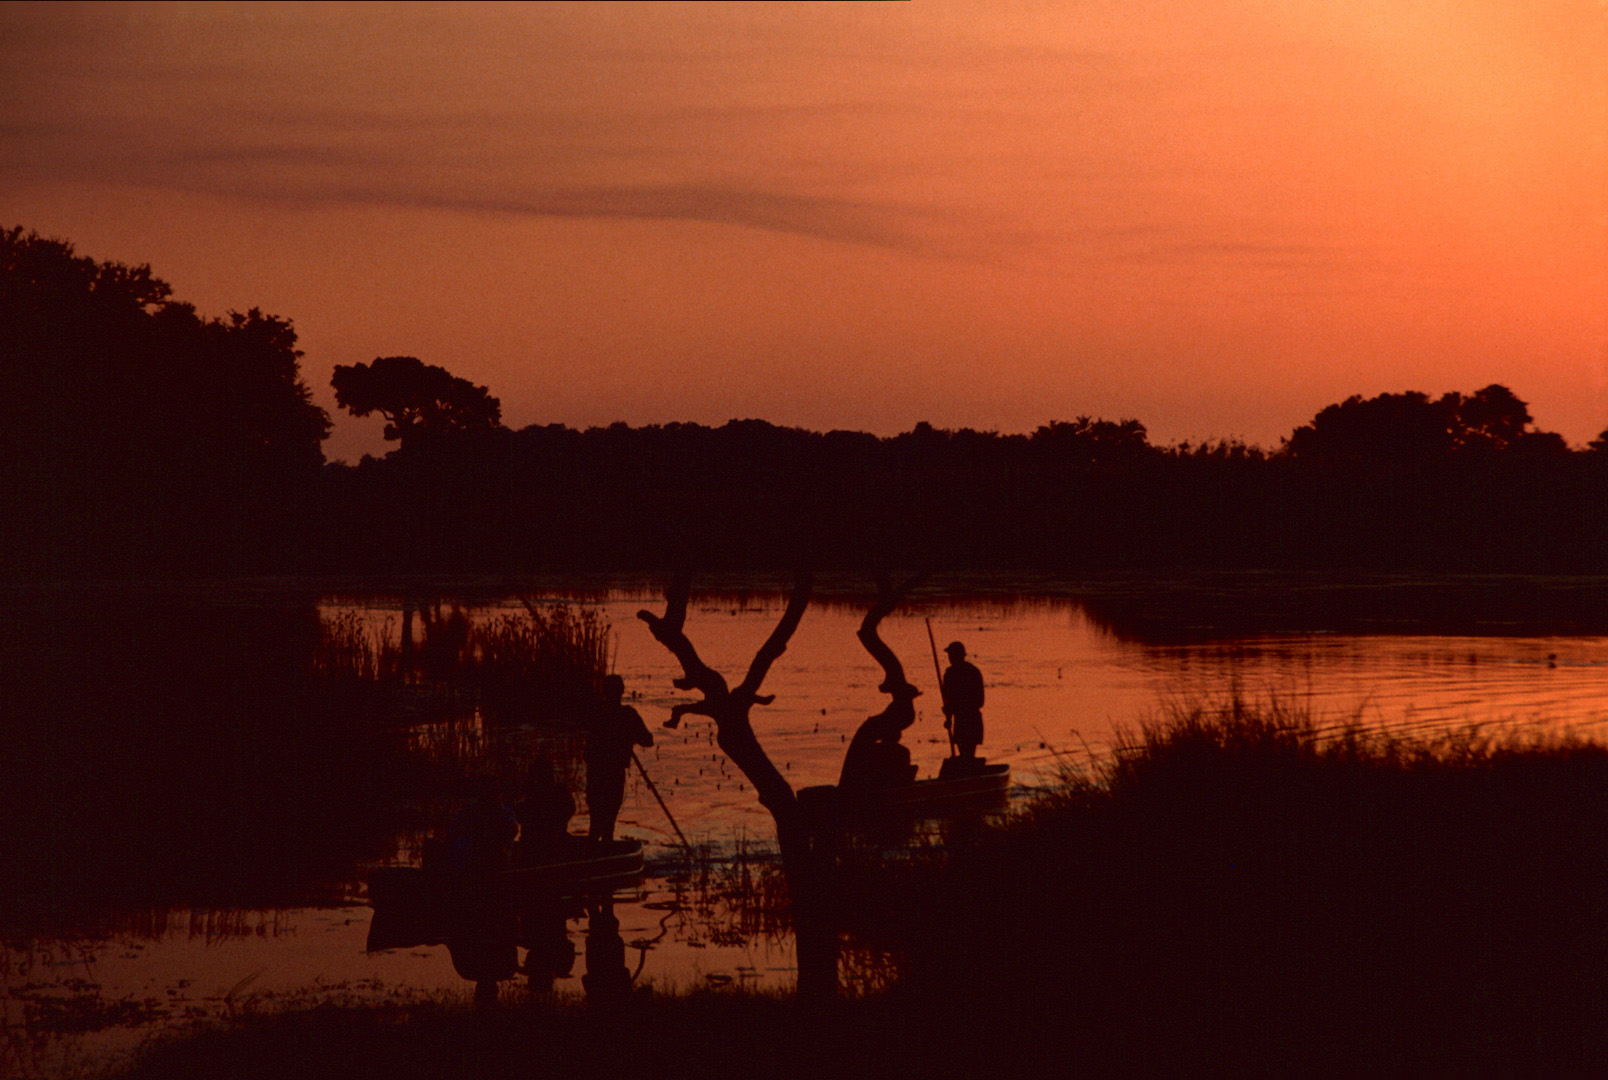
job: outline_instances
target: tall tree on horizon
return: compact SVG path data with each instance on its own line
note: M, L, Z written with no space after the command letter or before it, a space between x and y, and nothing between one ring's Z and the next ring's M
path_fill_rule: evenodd
M497 429L501 420L500 403L488 390L435 365L428 365L413 356L378 357L370 364L336 365L331 381L338 405L360 418L378 411L385 419L384 439L398 442L403 451L450 438Z
M134 266L77 256L72 244L19 228L0 229L0 459L6 463L3 509L10 523L5 549L26 564L109 570L234 561L249 551L261 555L283 550L275 537L294 525L286 500L316 481L330 420L301 379L293 324L255 308L204 319L145 264Z

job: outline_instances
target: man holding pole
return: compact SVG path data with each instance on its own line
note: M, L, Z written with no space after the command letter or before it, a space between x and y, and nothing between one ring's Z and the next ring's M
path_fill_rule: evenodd
M982 706L984 702L984 684L979 670L966 660L966 649L960 641L953 641L945 649L950 665L943 676L941 690L945 723L961 761L969 764L976 761L976 749L983 739Z
M603 697L590 712L587 722L584 756L586 764L586 797L589 820L589 836L594 842L612 841L616 819L623 802L626 770L634 758L634 746L652 746L653 738L636 709L623 703L624 679L611 673L603 682Z

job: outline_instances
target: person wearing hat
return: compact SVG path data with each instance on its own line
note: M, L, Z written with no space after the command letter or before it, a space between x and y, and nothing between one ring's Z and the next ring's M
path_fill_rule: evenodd
M960 758L967 761L976 760L976 747L983 741L983 725L981 711L984 701L984 686L981 674L976 667L966 660L966 649L960 641L953 641L945 648L950 664L943 677L941 690L945 722Z

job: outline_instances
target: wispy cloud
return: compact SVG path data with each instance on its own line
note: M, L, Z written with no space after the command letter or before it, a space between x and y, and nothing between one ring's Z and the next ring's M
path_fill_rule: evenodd
M785 234L934 255L940 245L916 228L917 213L896 207L827 197L698 183L462 190L415 188L384 184L311 182L290 187L275 185L252 190L248 180L236 190L263 198L333 203L401 205L440 210L539 217L687 221L738 226Z
M750 178L726 180L647 180L605 184L562 181L549 160L525 169L518 154L505 148L482 155L494 159L466 164L449 154L429 152L410 140L377 137L354 116L342 122L349 136L341 142L252 140L235 131L220 143L170 128L146 138L127 128L113 141L71 124L13 123L0 125L0 147L8 161L0 172L28 173L33 181L116 183L299 204L383 205L514 216L705 222L915 253L943 254L934 211L887 202L804 192Z
M99 12L79 19L40 9L0 16L0 56L13 71L2 81L31 91L0 102L0 178L40 185L85 183L155 188L296 204L379 205L518 216L702 222L912 253L950 255L940 224L957 213L866 189L863 160L853 164L819 133L806 147L780 146L779 133L802 127L817 133L841 129L844 116L874 108L863 101L765 102L642 98L634 88L601 85L596 96L551 90L575 82L586 69L556 55L556 44L495 76L455 70L436 53L417 56L431 71L414 87L393 66L365 80L321 37L300 43L310 26L271 13L271 27L208 13L182 30L219 46L213 50L175 46L169 17L117 21ZM315 57L331 70L328 87L313 78ZM474 23L442 21L439 29L450 38ZM388 81L413 92L388 99L382 89ZM500 78L511 82L492 98L480 94ZM242 34L259 34L259 50L244 48ZM347 25L331 15L326 30Z

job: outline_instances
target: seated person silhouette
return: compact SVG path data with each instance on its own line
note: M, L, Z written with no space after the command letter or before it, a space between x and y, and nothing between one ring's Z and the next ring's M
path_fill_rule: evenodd
M518 831L518 822L512 809L503 803L495 776L481 775L470 779L468 801L449 827L441 857L441 868L451 873L471 877L482 877L507 868L511 863L512 847Z
M920 693L912 687L906 687L883 712L868 718L857 731L846 752L838 787L844 794L854 795L913 782L917 769L910 761L910 751L900 743L901 733L915 721L913 698Z
M533 765L528 776L525 795L513 808L521 829L515 852L516 865L529 866L551 861L564 853L568 835L568 824L576 809L575 801L569 791L556 781L551 761L541 760Z

